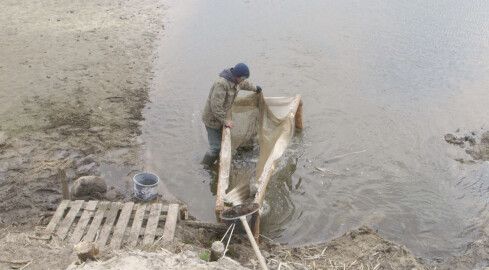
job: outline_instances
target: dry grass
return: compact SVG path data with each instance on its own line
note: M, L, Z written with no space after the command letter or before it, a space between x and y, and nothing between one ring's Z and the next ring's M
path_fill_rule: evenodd
M287 247L275 246L271 248L271 255L267 260L272 269L309 269L313 270L318 269L337 270L341 269L346 270L368 270L391 269L427 269L428 267L421 265L405 247L382 239L376 232L371 229L366 227L362 227L324 244L312 245L297 247Z
M302 248L300 256L292 255L290 250L284 250L275 254L276 259L270 259L269 264L277 267L276 269L309 269L313 270L317 269L338 270L375 270L379 269L380 263L378 262L380 258L378 251L370 255L368 261L360 261L356 260L348 261L348 257L341 261L337 260L332 260L327 256L326 251L327 247L325 247L321 250L317 247L313 247L309 248Z

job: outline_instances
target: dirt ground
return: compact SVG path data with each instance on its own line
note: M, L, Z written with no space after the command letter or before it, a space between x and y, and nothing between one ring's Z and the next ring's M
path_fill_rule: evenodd
M8 0L0 2L0 59L0 99L1 105L0 113L0 269L85 269L90 263L79 266L71 264L77 259L72 246L56 241L46 242L30 237L35 231L43 228L62 198L62 189L57 177L58 169L65 168L70 184L80 176L102 174L101 165L108 164L129 168L127 178L142 170L141 153L144 145L140 138L140 123L143 119L141 111L149 101L148 94L153 73L152 65L156 56L154 49L164 25L165 5L158 1L140 0L88 0L84 2L52 0L17 1ZM390 242L367 226L346 233L331 241L300 247L286 247L263 240L261 247L271 269L423 269L427 268L446 269L470 269L488 266L489 249L486 241L471 244L463 256L443 262L420 262L403 246ZM180 225L177 229L177 242L171 247L154 247L150 254L131 253L139 266L138 260L157 260L159 269L188 269L189 265L171 268L164 265L167 261L154 255L167 253L179 256L188 251L198 255L208 252L211 242L223 236L221 231L196 229ZM228 254L247 268L259 269L254 254L246 238L237 237ZM106 250L101 257L105 264L90 269L119 269L127 254ZM104 199L117 200L124 196L125 188L114 185ZM196 269L217 268L200 260Z

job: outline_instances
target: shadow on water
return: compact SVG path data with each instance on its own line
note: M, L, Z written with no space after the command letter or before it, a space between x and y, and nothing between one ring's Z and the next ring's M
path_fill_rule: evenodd
M210 190L213 196L216 196L217 192L217 188L219 172L219 167L218 163L217 163L210 167L205 167L204 170L208 173L210 180L209 182Z

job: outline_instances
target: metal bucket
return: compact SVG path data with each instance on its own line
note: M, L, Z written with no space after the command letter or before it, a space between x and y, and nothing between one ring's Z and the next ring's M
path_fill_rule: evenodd
M159 177L154 174L146 172L141 173L137 174L133 177L134 183L134 193L136 198L140 200L147 201L153 200L157 194L157 186L159 182Z

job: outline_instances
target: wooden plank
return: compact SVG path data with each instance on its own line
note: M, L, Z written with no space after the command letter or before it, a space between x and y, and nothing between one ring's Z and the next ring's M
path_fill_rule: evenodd
M257 243L259 244L260 226L260 220L261 218L260 211L258 211L257 214L255 222L253 225L253 235L256 242Z
M45 232L50 238L50 236L54 231L58 223L61 219L63 216L66 209L69 205L70 201L68 200L63 200L58 207L55 213L51 219L45 230Z
M106 244L112 230L113 224L114 224L121 206L121 202L112 202L107 217L105 221L98 240L100 247L104 247Z
M86 241L90 242L94 240L97 232L98 232L99 227L102 222L103 219L106 211L109 205L109 202L104 201L99 203L98 209L91 223L86 235L83 238L84 241Z
M68 213L60 224L60 226L56 233L61 240L64 240L76 216L84 202L83 200L77 200L75 201L70 203L70 208L71 208Z
M93 200L88 202L84 208L83 214L79 220L77 225L70 239L70 242L75 244L79 242L83 235L88 224L90 220L90 219L94 213L98 204L98 201L93 201Z
M179 205L177 204L170 204L164 228L164 230L162 238L162 242L172 242L174 237L175 229L177 222L179 218Z
M142 224L145 213L146 208L146 204L139 204L134 217L129 237L127 244L127 246L131 247L131 248L136 246L137 245L137 241L139 237L139 234Z
M216 205L215 210L217 219L220 220L219 214L224 210L224 201L225 193L229 186L229 180L231 161L232 156L231 149L231 135L230 128L224 128L222 134L221 149L220 153L219 166L219 170L217 187L216 200Z
M153 204L151 209L150 214L145 230L145 234L143 240L143 247L152 244L154 240L156 229L158 224L159 218L160 212L161 214L162 204L160 203L156 203L154 204Z
M162 208L160 218L160 222L164 222L166 219L166 214L168 211L168 205L163 205ZM182 204L181 206L180 204L181 219L188 219L188 212L186 213L187 206ZM90 202L84 202L84 203L80 210L84 210L88 204ZM138 208L139 203L135 203L133 207L133 211L136 211ZM142 219L148 219L149 217L149 212L145 212L144 218ZM83 211L79 211L79 212L76 217L79 218L81 218ZM133 216L131 216L130 221L133 220ZM183 217L186 215L186 218ZM100 203L102 202L100 201L99 201Z
M128 202L123 205L114 233L110 242L110 247L114 249L119 249L121 245L122 241L125 231L133 210L134 202Z
M195 220L184 220L180 222L182 223L181 224L185 226L189 226L199 228L204 228L212 230L218 230L225 231L229 228L223 223L218 223L206 222Z

